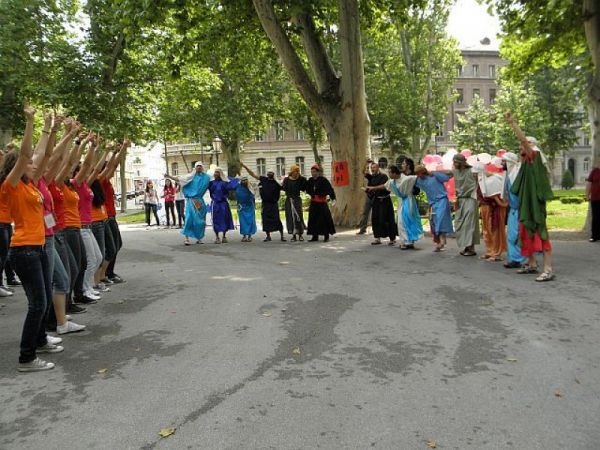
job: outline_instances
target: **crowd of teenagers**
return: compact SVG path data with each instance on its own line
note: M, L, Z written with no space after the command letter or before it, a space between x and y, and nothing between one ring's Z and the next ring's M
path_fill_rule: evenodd
M73 119L44 113L44 126L34 150L33 143L35 110L27 105L24 110L27 122L19 151L10 144L0 163L0 296L12 296L15 287L21 285L28 301L28 307L21 338L18 371L28 372L52 369L54 364L38 358L39 353L58 353L64 350L61 337L49 335L50 331L62 336L84 330L86 326L71 321L71 315L84 313L87 306L100 300L102 293L110 291L109 285L124 282L114 271L116 258L122 245L114 202L114 191L110 181L119 163L124 160L129 142L125 139L121 145L105 143L94 133L82 133L80 124Z
M552 249L546 224L546 202L553 198L547 161L534 138L525 136L509 111L505 116L519 141L519 153L503 152L486 164L469 164L464 153L453 154L451 170L429 170L423 165L416 166L410 158L403 159L398 166L391 166L385 175L376 163L368 160L365 172L367 183L365 205L359 234L365 234L370 215L374 239L371 245L380 245L385 237L391 247L398 244L401 250L415 249L415 243L423 237L421 215L416 198L421 191L425 193L429 208L429 224L434 243L434 252L446 251L448 235L454 235L461 255L468 257L477 256L476 247L483 236L486 251L479 258L492 262L505 261L504 266L521 274L537 274L536 281L542 282L554 279L551 254ZM178 203L177 210L185 246L202 242L205 235L207 211L211 212L216 244L228 243L227 233L235 228L228 200L230 193L235 191L242 242L251 242L257 231L255 212L255 194L248 177L257 179L261 201L262 229L266 234L265 243L272 240L271 233L278 232L281 241L286 241L279 211L280 195L285 193L285 220L291 241L304 241L304 234L311 235L310 241L318 241L321 235L326 243L335 230L327 200L335 204L335 191L318 165L311 166L311 178L302 177L298 166L292 166L282 183L278 182L273 171L268 171L266 176L259 176L242 163L249 176L229 179L219 167L215 169L212 177L207 174L202 162L197 162L192 173L184 177L165 176L166 182L163 194L167 211L167 225L170 225L169 210L175 225L174 203ZM592 206L592 241L600 240L600 169L597 164L588 180L586 195ZM145 191L147 222L150 226L150 211L154 213L158 225L157 206L160 202L158 193L150 182ZM310 196L307 227L303 220L302 191ZM448 192L448 183L453 177L456 200L452 202ZM539 270L536 255L543 254L543 268ZM395 214L392 195L398 197L398 208ZM204 196L208 192L211 199L210 207L205 203Z

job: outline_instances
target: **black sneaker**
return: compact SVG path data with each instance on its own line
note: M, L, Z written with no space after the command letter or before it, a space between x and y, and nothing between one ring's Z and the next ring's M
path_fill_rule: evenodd
M100 280L100 281L106 285L114 284L113 281L108 278L104 278Z
M84 313L86 312L86 308L79 306L73 303L72 303L68 305L67 304L66 311L69 314L79 314Z
M23 284L17 279L10 279L12 280L7 280L7 285L10 286L20 286Z
M87 305L92 304L96 304L97 302L97 300L92 299L86 296L85 296L78 298L74 299L74 303L79 304L83 304Z
M114 284L118 284L126 282L120 276L116 275L113 275L115 276L109 278L109 280Z

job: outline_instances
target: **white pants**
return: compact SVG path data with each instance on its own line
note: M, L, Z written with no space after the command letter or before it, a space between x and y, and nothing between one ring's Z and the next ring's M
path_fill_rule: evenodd
M84 294L86 294L93 290L94 280L94 274L100 266L102 262L102 254L91 229L83 228L80 230L86 253L87 259L87 267L85 271L83 282L83 288Z

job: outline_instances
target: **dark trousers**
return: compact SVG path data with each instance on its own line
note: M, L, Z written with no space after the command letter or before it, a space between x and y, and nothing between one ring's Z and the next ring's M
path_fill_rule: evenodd
M177 212L178 222L178 226L181 227L185 221L185 200L176 200L175 203L176 208Z
M116 258L123 244L118 224L115 217L109 217L107 224L112 236L114 242L115 250L114 257L111 259L107 268L106 274L109 279L115 276L114 268L116 262Z
M36 357L36 349L47 344L45 328L47 309L52 299L52 276L49 269L49 258L43 246L20 246L9 249L9 258L14 269L21 281L28 301L28 309L21 338L19 362L24 363L33 361Z
M371 213L372 205L372 199L367 196L365 196L365 202L364 204L362 216L359 225L360 231L365 232L366 232L368 226L370 213Z
M101 252L103 260L105 259L106 250L105 235L104 225L104 221L97 221L92 223L91 229L94 236L97 242Z
M64 230L66 243L73 254L78 272L77 277L71 280L71 289L72 295L76 298L81 298L83 295L83 282L85 271L87 267L87 257L84 245L81 236L80 228L67 228Z
M145 203L145 212L146 222L148 226L150 226L151 218L151 212L152 212L156 221L156 226L160 225L160 224L157 211L157 205L155 204L149 203Z
M174 226L176 222L175 215L175 203L170 201L169 202L165 202L165 210L166 216L167 226L170 226L170 215L168 214L171 214L173 220L173 224Z
M4 271L7 281L11 281L15 279L15 274L9 261L8 260L8 255L12 234L12 224L0 223L0 286L4 285L2 275Z
M591 238L596 240L600 240L600 201L590 201L592 219L591 222Z

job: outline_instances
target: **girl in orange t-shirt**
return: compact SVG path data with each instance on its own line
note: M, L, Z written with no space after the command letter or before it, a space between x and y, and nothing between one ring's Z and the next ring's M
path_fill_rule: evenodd
M9 210L15 226L8 257L22 283L29 304L21 338L18 371L26 372L54 369L54 364L37 358L37 353L54 353L62 351L62 347L49 343L45 331L45 319L48 306L52 299L52 275L49 271L49 266L45 248L44 210L42 196L32 182L34 171L32 157L32 139L35 110L26 106L25 111L27 122L20 153L12 152L5 156L0 174L1 185L0 196L8 199Z

